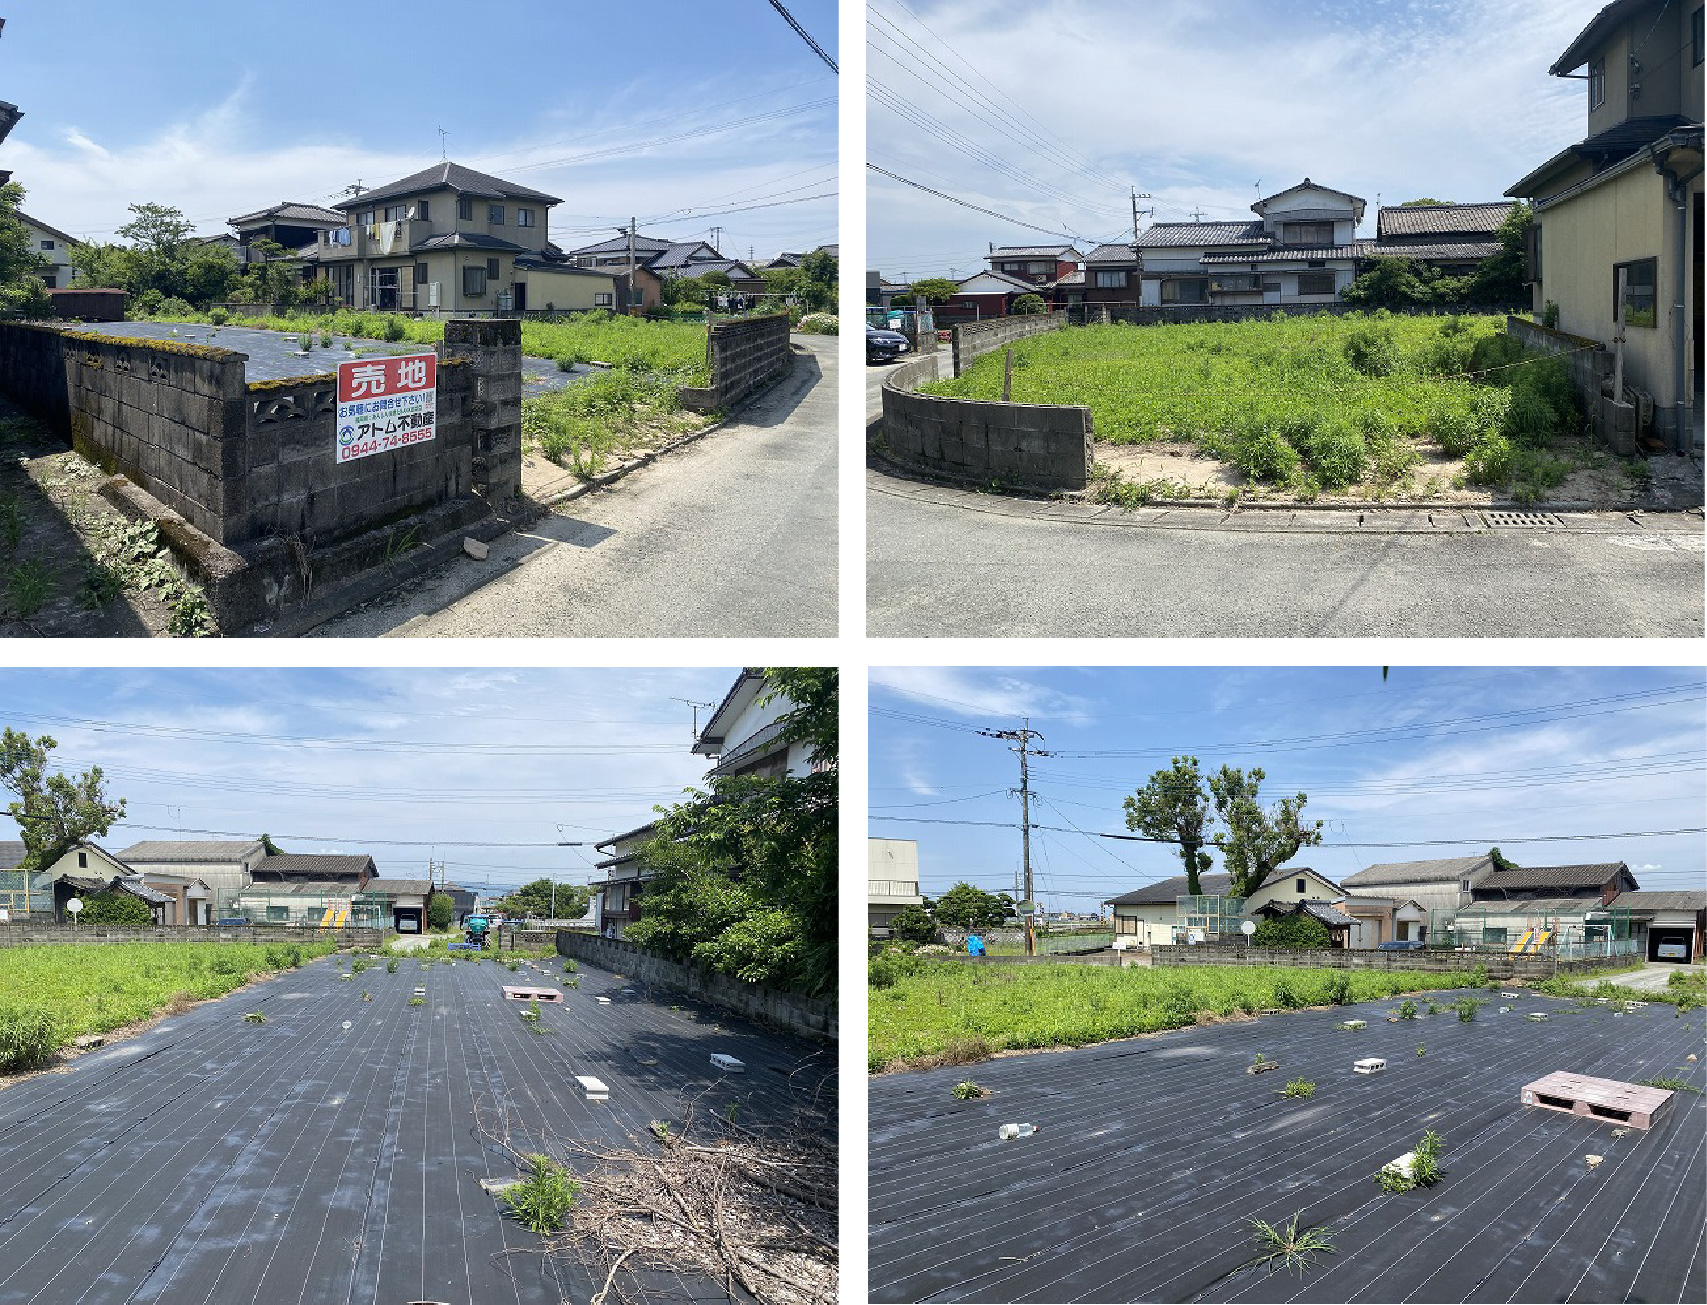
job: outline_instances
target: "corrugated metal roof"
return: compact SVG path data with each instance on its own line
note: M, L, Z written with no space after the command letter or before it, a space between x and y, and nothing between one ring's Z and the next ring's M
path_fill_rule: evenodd
M376 878L369 881L363 890L365 894L379 894L395 896L408 895L427 895L433 891L432 881L427 879L402 879Z
M264 857L252 872L256 880L277 879L338 879L359 878L362 874L375 868L373 859L370 855L312 854L281 854Z
M1621 893L1614 900L1611 906L1636 910L1707 910L1707 891L1673 890L1640 890Z
M144 862L227 862L240 860L251 851L262 848L260 839L245 841L195 841L149 840L139 841L117 854L121 859L133 864Z

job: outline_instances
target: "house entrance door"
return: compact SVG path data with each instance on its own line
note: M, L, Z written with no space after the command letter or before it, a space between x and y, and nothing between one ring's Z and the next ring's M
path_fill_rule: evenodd
M370 277L370 304L373 308L384 311L396 311L400 306L399 268L371 268Z
M523 312L527 307L527 287L525 282L518 282L512 284L513 308L518 312Z

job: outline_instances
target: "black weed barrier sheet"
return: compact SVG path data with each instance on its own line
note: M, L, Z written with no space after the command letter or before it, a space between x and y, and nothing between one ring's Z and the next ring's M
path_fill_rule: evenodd
M553 1137L629 1149L655 1119L680 1121L692 1101L705 1110L738 1098L744 1125L785 1119L826 1058L814 1045L767 1032L677 996L636 991L618 977L583 964L575 990L552 961L514 973L492 962L420 965L406 958L394 975L381 964L346 981L326 959L172 1018L143 1035L0 1090L0 1302L39 1305L230 1305L400 1305L418 1300L473 1305L583 1305L604 1282L604 1270L570 1257L540 1255L542 1239L510 1220L480 1180L515 1178L517 1162L485 1134L506 1120L516 1151L543 1150ZM726 1299L722 1284L680 1274L629 1275L628 1296L677 1301ZM541 1005L542 1034L533 1034L501 991L504 984L562 988L565 1003ZM610 1086L608 1102L588 1102L574 1076L593 1075ZM724 1077L709 1061L716 1051L744 1060L746 1073ZM421 1007L408 1005L418 984L427 990Z
M1659 1076L1703 1087L1704 1013L1657 1004L1618 1015L1608 1005L1482 992L1489 1001L1469 1024L1450 1011L1389 1023L1401 999L1213 1025L1075 1050L1006 1057L971 1066L880 1076L870 1081L870 1294L876 1302L1699 1302L1707 1300L1703 1236L1707 1167L1707 1105L1699 1092L1679 1091L1651 1132L1522 1105L1521 1086L1557 1069L1626 1082ZM1251 1221L1283 1224L1298 1214L1300 1228L1326 1224L1333 1249L1299 1275L1244 1267L1258 1252ZM1440 1183L1401 1194L1384 1193L1373 1176L1432 1129L1445 1139ZM968 1077L993 1092L982 1100L954 1101L950 1089ZM1037 1122L1034 1136L1002 1142L997 1131L1004 1122ZM1280 1095L1295 1077L1317 1084L1308 1099ZM1277 1072L1246 1074L1258 1051L1279 1064ZM1438 992L1416 998L1420 1011L1465 995ZM1384 1072L1357 1075L1354 1060L1384 1057ZM1368 1022L1360 1031L1336 1027L1354 1017Z

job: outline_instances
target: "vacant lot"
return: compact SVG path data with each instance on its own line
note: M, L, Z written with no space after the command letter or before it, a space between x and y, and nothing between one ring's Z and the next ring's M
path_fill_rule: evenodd
M1651 1132L1521 1105L1521 1086L1557 1069L1630 1082L1660 1076L1703 1087L1703 1014L1657 1005L1619 1015L1609 1006L1527 995L1505 1002L1496 999L1468 1024L1447 1013L1387 1024L1393 1003L1283 1014L1130 1042L877 1078L870 1083L870 1298L882 1302L1369 1301L1698 1301L1707 1297L1702 1229L1707 1188L1707 1107L1699 1091L1680 1091ZM1261 1251L1251 1221L1283 1225L1297 1215L1299 1229L1318 1226L1330 1247L1299 1275L1242 1267ZM1426 1129L1442 1136L1441 1181L1403 1193L1384 1192L1374 1173L1417 1144ZM997 1129L1005 1122L1037 1123L1035 1136L1002 1142ZM955 1082L970 1075L991 1095L956 1101ZM1385 1057L1384 1073L1357 1075L1353 1060ZM1246 1074L1259 1051L1280 1066L1276 1073ZM1295 1078L1315 1084L1307 1098L1282 1095ZM1361 1031L1336 1027L1349 1014L1368 1021Z
M871 965L869 1066L875 1073L898 1061L945 1054L972 1061L1000 1050L1073 1046L1192 1025L1199 1014L1228 1016L1465 986L1473 978L1467 971L1433 974L1418 972L1335 971L1306 967L1254 967L1206 966L1126 969L1063 963L1019 966L877 960Z
M665 994L654 996L605 971L536 962L515 973L500 965L402 960L353 973L325 959L165 1021L134 1040L92 1052L65 1069L0 1089L0 1300L47 1305L69 1302L273 1303L442 1301L547 1305L592 1299L624 1243L643 1230L655 1243L626 1257L607 1301L723 1299L724 1274L706 1275L689 1252L704 1241L685 1230L704 1209L689 1186L681 1208L661 1193L632 1220L610 1196L695 1161L694 1142L714 1148L698 1172L701 1187L718 1191L729 1237L768 1242L759 1264L740 1268L776 1303L833 1299L833 1214L790 1200L788 1236L752 1222L786 1198L756 1186L733 1156L785 1140L813 1120L833 1161L835 1090L823 1053ZM556 1156L584 1186L569 1217L599 1217L607 1238L556 1246L520 1225L482 1182L514 1180L534 1153ZM531 1008L503 998L502 984L555 987L565 1000ZM609 1101L587 1101L574 1076L595 1075L609 1086ZM709 1063L715 1051L742 1059L746 1073L725 1075ZM798 1292L779 1291L766 1270L787 1274ZM809 1176L833 1188L833 1169Z
M298 944L142 943L112 945L13 947L0 949L0 1072L29 1066L8 1064L8 1030L17 1028L21 1019L45 1016L52 1041L43 1048L49 1054L77 1035L104 1032L150 1017L170 1005L221 997L266 972L285 970L335 949L330 941Z
M1242 493L1268 487L1304 499L1351 492L1370 497L1440 495L1456 486L1479 485L1529 499L1549 496L1580 466L1598 466L1626 490L1631 478L1583 441L1584 418L1561 362L1524 355L1496 317L1411 317L1373 314L1140 328L1124 325L1066 329L1029 338L1014 345L1013 402L1088 406L1100 443L1197 454L1201 479L1214 480L1217 466L1235 472L1221 483ZM1004 361L999 351L977 359L963 376L926 387L932 393L987 400L1001 397ZM1144 498L1143 480L1116 485L1105 476L1101 493L1110 499ZM1119 447L1098 461L1120 465Z

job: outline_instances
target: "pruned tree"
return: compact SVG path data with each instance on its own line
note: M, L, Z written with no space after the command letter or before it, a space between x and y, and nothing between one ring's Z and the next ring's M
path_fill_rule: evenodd
M554 884L550 878L540 878L513 891L495 904L495 910L508 917L576 919L585 913L590 897L590 889L585 885L562 882Z
M910 903L901 908L891 920L889 926L895 938L916 943L930 943L935 937L936 925L929 912L918 904Z
M1197 757L1174 757L1170 768L1153 773L1146 785L1124 800L1127 827L1150 838L1178 844L1187 880L1187 893L1195 897L1200 894L1199 875L1211 865L1209 856L1202 852L1211 815L1209 800L1204 794Z
M957 282L947 278L923 278L912 283L910 289L914 296L922 297L930 304L942 304L953 298L959 292Z
M447 930L454 919L455 904L452 896L441 892L435 892L427 899L426 912L428 927L434 930Z
M154 913L144 901L129 893L110 890L90 895L85 901L83 908L76 918L79 924L129 925L146 927L155 923Z
M6 811L19 826L25 853L20 869L41 870L52 866L65 852L88 838L105 835L112 823L124 817L125 801L106 797L101 769L95 765L76 777L47 772L47 754L58 746L54 739L44 735L32 742L27 734L6 728L0 736L0 787L18 795Z
M1224 827L1213 836L1214 845L1221 851L1224 867L1232 877L1227 896L1249 897L1303 846L1320 844L1321 821L1305 824L1299 816L1308 799L1304 793L1280 800L1272 809L1264 810L1259 800L1259 790L1266 773L1258 766L1248 772L1224 765L1209 781L1217 817Z
M991 893L961 881L942 894L935 904L936 919L942 926L970 930L998 927L1013 913L1015 904L1010 895Z

